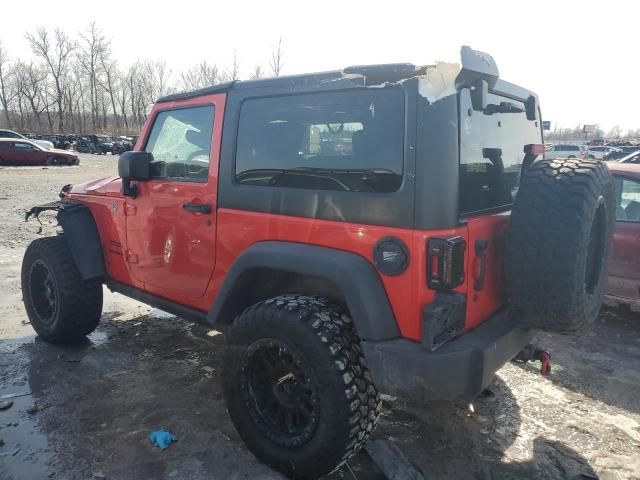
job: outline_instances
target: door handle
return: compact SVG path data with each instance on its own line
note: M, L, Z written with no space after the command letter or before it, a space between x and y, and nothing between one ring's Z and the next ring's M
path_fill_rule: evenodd
M184 210L195 213L210 214L212 211L212 206L208 204L203 204L185 203L182 207Z

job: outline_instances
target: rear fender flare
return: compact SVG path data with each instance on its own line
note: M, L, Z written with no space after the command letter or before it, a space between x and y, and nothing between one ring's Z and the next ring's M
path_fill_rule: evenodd
M231 323L242 310L255 303L284 293L325 294L330 291L329 299L346 304L359 335L364 340L379 341L397 338L401 336L389 301L377 271L371 263L359 255L331 248L288 242L266 241L253 244L237 258L229 271L207 316L207 323L213 325ZM282 276L315 280L311 285L320 285L320 291L310 291L300 282L293 291L280 291L287 286L272 285L273 282L251 282L251 279L278 278Z

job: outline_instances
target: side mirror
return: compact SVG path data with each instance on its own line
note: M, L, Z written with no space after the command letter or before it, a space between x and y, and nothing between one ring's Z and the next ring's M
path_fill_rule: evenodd
M478 79L472 84L470 93L472 106L473 110L478 111L483 111L487 107L488 101L488 90L489 86L487 81L482 79Z
M131 180L142 181L147 181L150 177L150 170L149 166L153 156L150 153L142 151L129 151L121 154L118 161L118 174L122 179L123 195L133 197L137 197L137 186L130 183Z

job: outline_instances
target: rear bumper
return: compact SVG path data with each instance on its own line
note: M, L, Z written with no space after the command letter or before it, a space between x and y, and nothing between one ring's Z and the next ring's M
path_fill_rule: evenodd
M429 351L423 348L422 344L404 339L377 342L363 341L362 346L367 364L371 371L374 381L381 392L400 397L413 403L420 403L431 400L475 396L491 383L494 373L510 360L531 341L535 334L534 330L526 330L515 326L506 317L505 312L500 312L476 328L447 343L435 351Z

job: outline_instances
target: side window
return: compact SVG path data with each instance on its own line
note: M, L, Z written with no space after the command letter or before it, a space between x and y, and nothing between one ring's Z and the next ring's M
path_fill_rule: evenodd
M519 187L525 146L529 144L542 144L539 122L527 120L524 103L489 93L488 103L495 106L494 111L477 112L472 109L469 90L465 89L460 94L460 124L459 209L461 214L471 214L489 210L511 208ZM514 108L507 109L501 106L508 101ZM563 146L555 145L554 151L562 150ZM496 112L500 107L507 111Z
M20 151L33 151L37 149L32 145L27 143L21 142L16 142L12 145L14 145L14 149Z
M402 184L404 143L404 93L396 88L377 89L292 95L276 97L247 99L241 107L236 150L236 183L245 185L359 192L388 193L397 191Z
M619 220L635 222L640 222L640 182L626 179L622 179L618 184L619 192L616 213L616 219Z
M144 151L152 153L152 160L150 164L151 177L156 178L206 182L208 175L209 169L214 110L214 106L202 106L162 111L157 114Z

